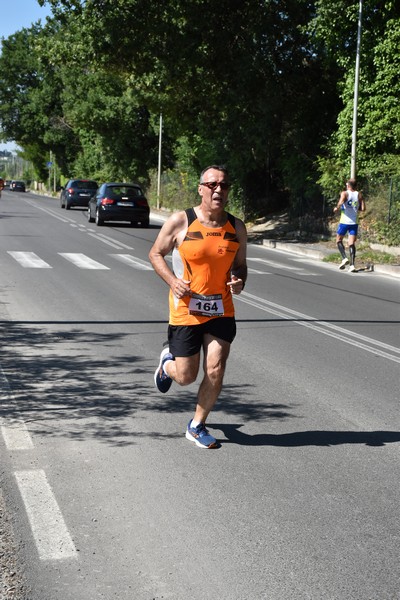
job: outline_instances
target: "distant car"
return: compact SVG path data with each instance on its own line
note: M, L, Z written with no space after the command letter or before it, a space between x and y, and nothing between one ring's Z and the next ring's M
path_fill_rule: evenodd
M89 200L95 193L98 187L97 182L92 180L78 179L72 179L67 182L65 187L61 189L60 198L60 202L61 208L64 208L68 210L72 207L88 207Z
M25 192L26 190L25 182L24 181L16 180L12 180L10 184L10 191L16 191Z
M106 221L128 221L133 226L140 223L141 227L149 228L149 217L150 211L148 202L140 186L132 183L104 183L98 189L95 196L90 199L88 209L88 222L95 222L99 226L103 225Z
M4 183L4 189L10 189L11 181L12 180L5 180Z

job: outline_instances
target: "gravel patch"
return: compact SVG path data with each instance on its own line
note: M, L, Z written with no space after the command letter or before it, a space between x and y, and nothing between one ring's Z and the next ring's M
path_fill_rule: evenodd
M7 513L6 507L3 495L0 489L0 600L29 600L29 595L25 586L22 571L18 565L17 554L17 549L11 520Z

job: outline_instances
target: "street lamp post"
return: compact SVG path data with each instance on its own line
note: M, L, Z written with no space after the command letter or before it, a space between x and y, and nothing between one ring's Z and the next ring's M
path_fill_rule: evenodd
M361 37L362 23L362 14L363 0L360 0L359 5L358 31L357 34L357 48L356 53L355 74L354 93L353 112L352 137L351 156L351 178L356 179L356 155L357 133L358 100L359 86L360 58Z

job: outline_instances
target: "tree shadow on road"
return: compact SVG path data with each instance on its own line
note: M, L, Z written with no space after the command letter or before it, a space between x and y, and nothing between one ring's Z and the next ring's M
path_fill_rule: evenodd
M3 422L22 421L37 435L67 438L82 441L92 439L118 446L134 444L145 438L161 440L181 436L181 432L149 431L150 415L183 414L192 412L195 401L195 392L187 388L174 387L173 394L160 397L153 386L154 358L141 354L137 341L139 335L159 336L158 326L165 330L165 323L160 321L146 322L48 322L44 323L0 321L0 418ZM293 403L284 404L277 398L260 399L257 386L246 384L225 384L212 416L227 415L238 420L240 424L222 424L209 426L222 430L226 438L224 442L252 446L331 446L341 444L364 444L378 446L400 441L400 432L356 432L308 431L274 435L269 433L250 435L238 430L246 423L284 421L301 418L296 413L297 406ZM132 353L121 352L128 340ZM154 325L157 331L150 331L149 325Z
M148 414L184 414L194 409L195 393L187 388L175 387L173 395L161 396L154 388L153 375L156 362L154 357L144 356L137 351L137 336L149 333L149 325L166 327L164 322L127 322L121 323L108 321L94 322L18 322L0 321L0 335L2 342L0 352L0 419L8 423L22 420L30 430L39 435L68 438L78 440L94 439L114 445L134 444L143 438L168 439L174 436L173 432L164 433L145 430L149 425ZM225 385L215 412L237 416L240 420L281 419L291 418L294 407L273 401L259 401L255 385ZM133 352L126 354L127 344ZM149 335L159 335L153 331Z

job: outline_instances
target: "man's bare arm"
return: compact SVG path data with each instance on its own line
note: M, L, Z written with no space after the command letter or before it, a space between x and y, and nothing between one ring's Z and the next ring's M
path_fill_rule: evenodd
M231 269L232 281L227 284L231 286L232 293L239 294L243 289L247 279L247 264L246 260L247 252L247 233L245 225L240 219L236 219L235 226L237 235L239 242L239 248L236 254L234 262Z
M339 211L341 207L346 200L347 198L347 191L343 191L340 196L338 203L333 210L333 212Z
M190 293L190 287L187 282L177 278L169 267L164 257L176 246L178 234L187 226L186 212L182 211L171 216L165 223L161 229L149 253L149 258L155 271L167 284L178 299Z

